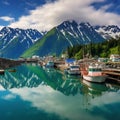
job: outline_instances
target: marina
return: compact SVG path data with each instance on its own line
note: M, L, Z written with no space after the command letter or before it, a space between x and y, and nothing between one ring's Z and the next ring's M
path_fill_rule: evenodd
M41 59L31 58L29 59L25 59L15 60L17 61L13 60L5 59L0 59L0 63L2 68L3 68L0 72L2 74L4 74L5 69L10 68L10 67L19 65L24 63L29 64L27 63L32 63L39 64L41 66L45 66L46 64L46 67L53 67L53 68L61 70L61 72L63 72L68 69L68 65L69 67L68 63L67 65L64 59L52 58L47 59L43 60ZM78 65L80 70L83 66L82 64L87 64L85 65L95 62L97 64L99 64L103 66L102 73L107 75L107 79L109 79L109 81L114 82L118 82L119 84L120 80L120 62L112 62L102 63L88 59L88 60L81 63L78 62L77 65L77 67ZM78 73L73 73L77 75L77 74L81 74L80 72L82 72L81 70L79 73L79 69L78 72L76 71ZM75 66L74 64L73 66ZM72 72L71 73L72 75Z

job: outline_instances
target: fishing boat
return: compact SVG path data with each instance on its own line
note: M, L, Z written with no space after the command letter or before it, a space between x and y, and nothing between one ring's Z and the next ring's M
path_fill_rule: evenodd
M70 65L66 70L65 68L65 73L69 74L70 75L80 75L80 66L78 65Z
M83 79L88 81L93 82L100 83L105 82L105 81L107 77L107 75L103 74L102 71L102 66L95 63L90 63L92 64L88 65L88 67L84 68L81 69L81 73L83 77Z

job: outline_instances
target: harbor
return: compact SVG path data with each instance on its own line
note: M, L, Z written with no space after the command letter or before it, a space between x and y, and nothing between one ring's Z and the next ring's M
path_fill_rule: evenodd
M105 63L101 63L94 61L89 60L89 62L87 62L88 65L90 61L91 62L95 62L104 66L103 70L102 68L102 73L107 75L107 82L109 79L109 82L115 82L120 83L120 62L113 62ZM65 64L65 62L57 62L55 63L56 67L56 68L60 69L63 73L64 71L67 67ZM81 68L82 66L81 63L77 63ZM82 64L86 64L86 62L85 63L83 62Z
M0 74L4 74L4 71L9 68L23 64L27 64L32 63L38 64L43 67L46 65L48 66L46 67L52 67L59 70L64 74L65 74L65 72L69 67L71 63L73 66L73 62L75 65L76 63L78 67L79 66L78 72L76 73L75 74L76 70L75 69L75 73L73 70L71 74L76 75L78 74L82 76L81 71L82 73L81 68L84 66L82 65L87 65L93 63L98 64L103 67L101 72L107 76L106 80L110 82L117 82L119 85L120 81L120 62L108 62L104 63L102 62L98 62L94 60L90 59L87 59L79 61L69 62L64 59L55 58L51 57L48 57L44 59L33 58L23 59L15 60L5 59L1 58L0 61L1 71L0 69ZM75 66L74 64L73 68ZM99 74L101 74L100 72Z
M120 62L105 62L107 63L101 62L96 61L94 60L88 59L86 60L82 61L84 60L78 61L74 64L80 65L79 66L81 69L83 63L84 64L88 64L96 62L94 63L101 65L103 67L102 70L102 74L105 74L107 76L106 80L110 82L114 82L119 84L120 82ZM55 69L59 69L60 71L64 73L64 72L68 67L69 66L65 59L53 59L52 62L53 60ZM40 61L41 65L46 64L41 62ZM47 64L48 61L49 60L45 60Z

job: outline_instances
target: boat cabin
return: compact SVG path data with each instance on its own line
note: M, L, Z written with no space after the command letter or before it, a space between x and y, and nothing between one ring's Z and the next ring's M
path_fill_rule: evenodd
M102 75L102 67L101 66L96 64L97 65L90 65L88 69L88 74L91 75Z

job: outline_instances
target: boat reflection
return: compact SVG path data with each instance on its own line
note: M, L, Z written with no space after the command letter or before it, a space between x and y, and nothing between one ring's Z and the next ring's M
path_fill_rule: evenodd
M14 69L8 69L9 72L16 72L16 71L15 67Z
M82 82L86 92L88 92L86 93L94 97L97 96L103 95L101 94L109 89L108 88L105 83L99 84L101 83L95 83L84 80Z

